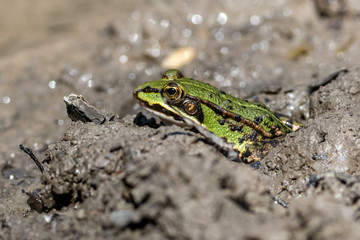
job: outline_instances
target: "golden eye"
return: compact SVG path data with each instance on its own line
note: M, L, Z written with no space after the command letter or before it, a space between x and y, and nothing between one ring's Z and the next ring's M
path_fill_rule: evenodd
M166 85L163 90L163 94L167 99L171 101L175 101L179 100L182 96L183 91L179 85L175 83L170 83Z

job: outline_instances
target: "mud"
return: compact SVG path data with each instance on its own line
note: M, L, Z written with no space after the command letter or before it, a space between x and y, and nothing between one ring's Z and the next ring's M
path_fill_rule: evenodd
M360 163L360 91L358 26L360 6L357 1L315 1L235 1L220 2L203 0L194 2L180 1L109 1L101 5L94 1L73 2L66 1L25 6L17 2L9 11L2 7L0 66L0 239L358 239L360 227ZM192 62L180 68L186 76L208 82L235 96L263 102L273 110L291 116L305 124L301 130L289 134L261 161L258 169L231 161L198 134L176 126L166 126L134 116L141 110L132 99L132 89L145 81L158 79L162 71L162 61L175 50L183 46L191 46L196 53ZM110 116L95 122L74 122L67 115L63 98L71 93L82 95L99 110L96 116ZM27 155L20 151L19 144L31 148L44 166L43 174ZM347 69L331 79L327 77L340 69ZM22 14L25 8L30 15Z

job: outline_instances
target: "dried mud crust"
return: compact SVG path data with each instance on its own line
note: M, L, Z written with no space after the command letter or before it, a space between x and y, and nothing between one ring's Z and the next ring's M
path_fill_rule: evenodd
M273 190L280 192L283 197L298 196L304 192L309 187L308 183L318 175L322 175L330 172L335 173L343 173L347 175L359 175L360 171L359 167L360 141L360 110L359 105L360 101L360 86L359 69L356 68L334 80L311 95L311 110L315 118L309 120L304 127L298 132L287 135L282 144L271 152L262 162L261 171L267 175L272 176L276 176Z
M250 168L228 161L211 146L204 143L195 135L176 127L163 127L158 129L140 128L131 123L132 118L128 117L124 120L107 122L102 125L90 123L73 123L61 142L49 147L46 170L41 179L43 186L39 194L43 200L45 210L48 211L54 208L61 209L60 216L64 208L76 206L76 210L68 210L66 222L73 222L74 237L79 234L87 236L103 236L105 229L109 238L122 234L123 238L138 236L149 239L170 238L186 239L191 238L226 238L234 235L246 237L260 237L257 228L250 228L255 225L270 229L274 237L285 233L285 225L272 226L271 215L275 213L273 200L267 183L260 175ZM85 222L91 227L94 223L96 227L90 229L77 228L78 221ZM60 217L57 221L58 231L62 234L64 226ZM232 224L234 222L243 226L239 228ZM264 213L271 213L265 217Z

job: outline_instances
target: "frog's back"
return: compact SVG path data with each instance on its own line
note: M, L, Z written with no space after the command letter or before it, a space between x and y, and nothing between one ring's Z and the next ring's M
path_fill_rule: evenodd
M271 110L261 103L249 102L249 101L240 99L226 93L207 83L202 82L194 79L187 78L183 78L176 82L181 85L190 96L199 96L200 99L204 99L209 101L224 111L231 112L251 121L263 128L267 131L270 131L271 127L274 126L281 131L285 133L292 130L284 124Z

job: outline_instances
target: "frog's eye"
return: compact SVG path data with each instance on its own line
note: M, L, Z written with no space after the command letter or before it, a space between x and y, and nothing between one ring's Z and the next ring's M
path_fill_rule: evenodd
M179 85L175 83L170 83L166 85L165 86L163 90L163 95L168 99L171 101L175 101L179 100L182 96L183 91Z

